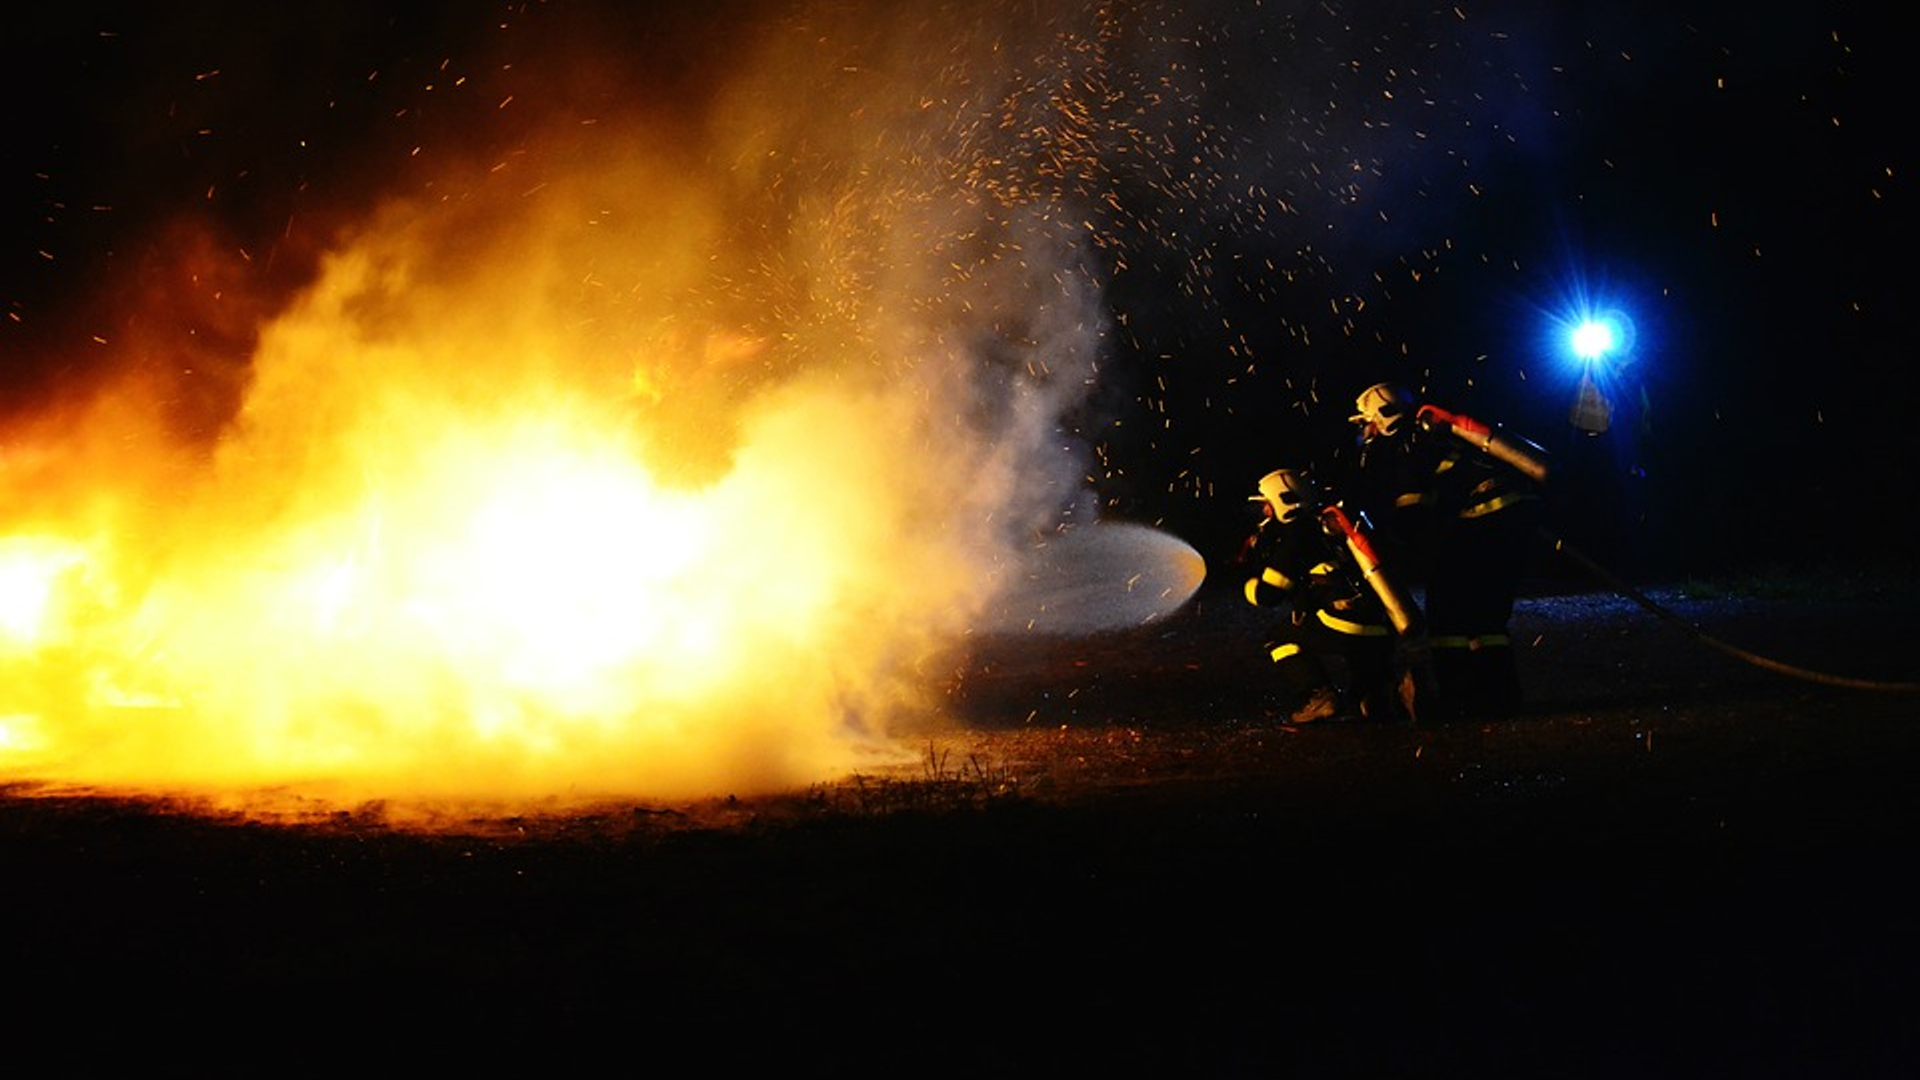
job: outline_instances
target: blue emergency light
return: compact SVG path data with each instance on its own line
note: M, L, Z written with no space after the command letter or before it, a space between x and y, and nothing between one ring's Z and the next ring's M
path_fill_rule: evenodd
M1563 322L1565 347L1582 366L1589 368L1597 363L1617 357L1624 358L1632 353L1634 331L1631 319L1617 311L1583 313Z
M1594 303L1584 296L1565 305L1558 314L1549 316L1550 349L1569 363L1577 377L1574 401L1568 418L1575 427L1590 434L1602 434L1612 426L1613 400L1623 371L1634 362L1635 330L1634 321L1619 308Z
M1612 350L1616 341L1612 326L1604 321L1597 320L1585 322L1575 327L1570 336L1570 344L1575 354L1583 360L1593 360L1604 356Z

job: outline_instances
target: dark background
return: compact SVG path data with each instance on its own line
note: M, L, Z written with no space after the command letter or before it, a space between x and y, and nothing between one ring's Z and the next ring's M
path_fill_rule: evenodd
M617 806L598 818L490 820L429 837L386 828L378 806L292 830L136 802L9 791L0 803L1 945L17 1041L66 1062L189 1060L205 1071L319 1072L344 1062L580 1065L668 1061L965 1074L1210 1071L1215 1075L1900 1076L1911 1070L1916 939L1908 858L1915 733L1907 698L1803 685L1711 653L1622 602L1619 612L1522 626L1549 714L1509 724L1284 730L1259 718L1237 626L1187 640L1151 626L1108 663L1071 642L970 686L1005 740L949 767L1017 768L1022 795L949 811L909 801L941 784L839 788L783 828L743 802L737 828L703 829L671 809ZM1646 509L1614 555L1648 572L1911 558L1903 254L1912 194L1897 14L1868 4L1512 3L1114 6L1138 46L1129 102L1156 88L1172 101L1154 129L1181 184L1142 169L1109 177L1126 214L1109 221L1114 362L1078 424L1111 513L1168 523L1213 553L1236 535L1252 480L1285 456L1337 465L1351 393L1378 375L1418 383L1443 405L1499 419L1588 469L1593 504ZM449 145L484 156L523 137L496 104L574 71L530 63L539 41L594 37L665 114L699 113L737 24L771 5L526 5L65 5L10 14L0 72L7 150L0 179L0 407L17 419L87 385L133 341L153 364L245 367L253 328L306 280L333 224L412 184ZM1547 318L1582 292L1631 310L1640 334L1624 379L1652 405L1644 434L1571 448L1565 421L1573 384L1544 339ZM1865 676L1901 674L1911 601L1826 608L1797 593L1740 621L1685 613L1769 655ZM234 402L216 395L180 403L180 423L211 438ZM1232 605L1188 609L1188 633Z
M1647 577L1781 564L1903 561L1916 539L1904 481L1915 459L1904 426L1916 383L1900 331L1912 186L1895 15L1873 4L1536 4L1495 0L1478 4L1111 4L1067 27L1103 45L1099 72L1116 94L1097 134L1107 161L1097 182L1054 194L1099 217L1102 241L1085 254L1114 320L1102 384L1062 428L1088 447L1091 478L1112 516L1164 523L1217 557L1245 526L1243 496L1269 467L1304 460L1337 476L1353 393L1380 377L1404 382L1444 406L1504 424L1556 454L1560 528L1624 571ZM623 109L689 130L732 70L745 27L806 19L804 4L464 6L460 4L280 6L203 2L160 6L71 3L16 14L3 41L7 162L0 170L0 412L24 416L84 384L109 353L142 352L145 362L244 371L254 329L307 279L334 226L367 212L379 192L416 190L432 161L504 153L529 134L502 99L618 92ZM1619 308L1635 320L1635 349L1606 372L1616 408L1613 432L1585 440L1567 425L1577 373L1559 354L1553 326L1580 303ZM210 438L236 403L234 384L211 381L173 405L186 428ZM980 34L1041 57L1070 34L1022 36L1014 5L977 4ZM868 20L876 35L931 32L882 4ZM552 59L591 42L594 64Z

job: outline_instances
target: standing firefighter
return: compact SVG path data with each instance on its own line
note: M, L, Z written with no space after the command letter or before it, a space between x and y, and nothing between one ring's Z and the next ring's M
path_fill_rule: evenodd
M1362 427L1357 485L1360 503L1387 532L1395 554L1406 559L1411 581L1424 581L1427 640L1437 699L1425 704L1421 715L1437 719L1508 715L1518 707L1522 693L1508 627L1522 578L1531 561L1541 522L1539 488L1547 476L1545 452L1466 416L1415 403L1407 392L1383 382L1358 394L1353 422Z
M1336 507L1321 507L1318 492L1300 471L1280 469L1263 476L1251 501L1261 503L1263 517L1242 553L1249 572L1244 595L1254 606L1291 609L1266 644L1285 693L1290 718L1295 724L1339 716L1387 719L1395 717L1395 660L1398 629L1408 607L1389 602L1376 568L1358 565L1354 543L1365 553L1364 539L1340 531L1331 522L1350 523ZM1344 692L1336 677L1345 677Z

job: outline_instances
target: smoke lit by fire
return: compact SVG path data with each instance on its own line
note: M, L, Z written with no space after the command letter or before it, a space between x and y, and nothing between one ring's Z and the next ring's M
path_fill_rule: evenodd
M1084 448L1063 431L1095 381L1106 330L1073 204L1089 181L1088 146L1059 145L1039 176L990 130L996 109L1021 108L1032 73L976 69L935 82L848 27L844 55L789 26L770 34L715 103L706 135L666 132L614 105L582 124L576 100L495 160L450 164L416 187L387 195L329 244L312 281L265 320L240 375L166 368L151 352L129 357L102 386L9 429L0 477L0 775L187 791L299 790L330 798L679 796L758 790L816 781L901 753L888 737L897 720L938 710L939 680L929 661L988 617L1025 546L1069 521L1091 522ZM235 406L209 438L178 423L180 396L230 376ZM1146 613L1179 604L1198 581L1190 550L1171 554L1174 584ZM1050 61L1071 74L1086 40L1064 26ZM1071 80L1034 107L1074 117Z

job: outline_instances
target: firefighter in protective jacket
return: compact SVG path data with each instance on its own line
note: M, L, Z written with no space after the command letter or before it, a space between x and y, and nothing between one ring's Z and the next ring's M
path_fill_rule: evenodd
M1532 560L1541 524L1540 486L1547 477L1546 455L1539 448L1468 417L1416 402L1406 391L1383 382L1359 393L1352 422L1360 426L1360 457L1353 490L1360 506L1381 526L1410 583L1425 583L1426 641L1437 698L1422 705L1423 718L1475 718L1508 715L1520 705L1520 683L1508 628L1521 581Z
M1324 524L1317 491L1300 471L1281 469L1269 473L1258 482L1262 519L1243 549L1243 562L1251 574L1245 581L1245 598L1256 607L1289 609L1287 617L1276 626L1265 646L1286 695L1289 718L1297 723L1342 716L1384 719L1395 716L1397 628L1380 596L1364 582L1342 537L1331 535Z

